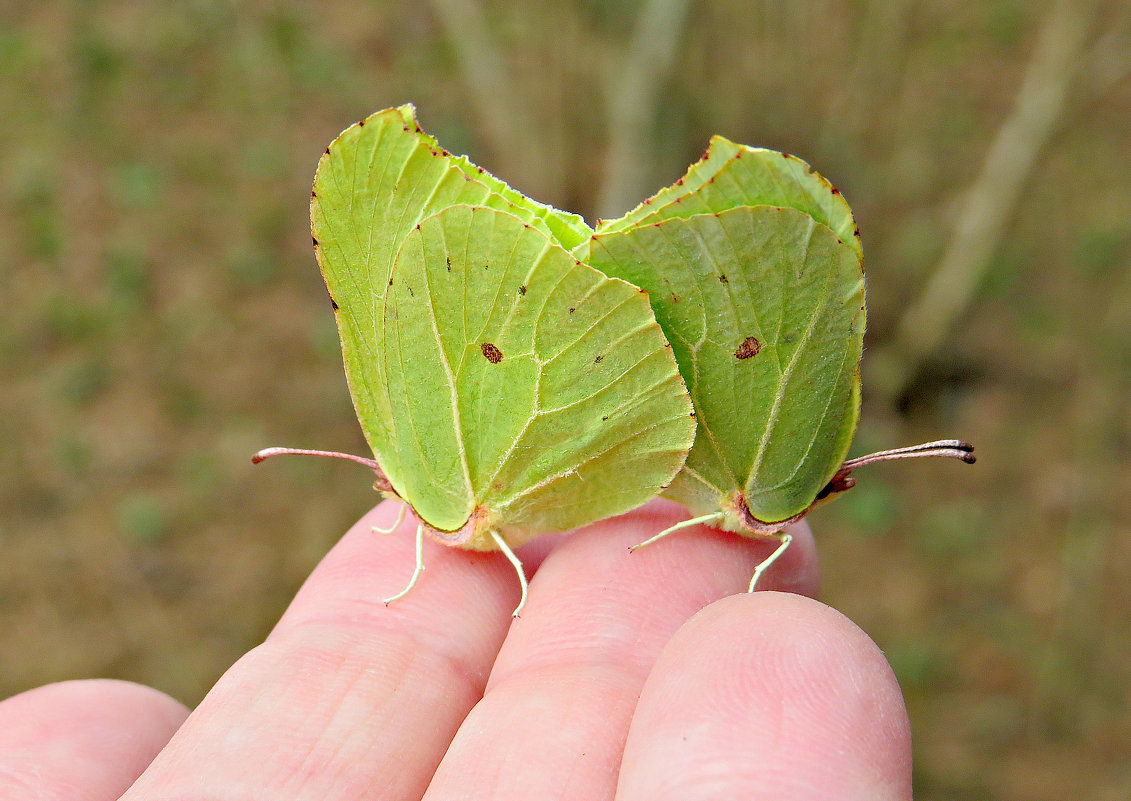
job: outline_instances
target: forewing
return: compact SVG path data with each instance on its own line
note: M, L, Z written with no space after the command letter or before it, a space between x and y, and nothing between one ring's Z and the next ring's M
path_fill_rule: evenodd
M742 489L751 513L761 522L778 522L805 511L845 457L857 419L857 374L865 322L863 277L857 253L826 227L797 209L757 206L667 220L593 238L589 262L607 274L619 277L648 290L657 318L673 347L697 411L697 438L682 473L665 494L687 505L694 514L718 512L724 497Z
M842 195L824 178L799 158L776 151L739 145L716 135L703 159L690 167L686 174L673 185L661 191L622 218L600 223L597 230L602 233L625 230L631 227L677 217L689 217L697 214L721 212L735 207L767 205L794 208L807 214L830 229L862 257L862 251L853 215Z
M462 526L477 509L514 544L539 531L571 528L634 508L659 492L678 471L695 434L690 402L667 344L642 291L578 262L554 240L510 214L481 207L454 206L423 220L405 239L393 271L386 316L390 397L403 469L393 484L431 526L448 532Z
M590 234L581 218L531 201L464 158L452 156L418 128L411 106L383 110L343 131L320 158L311 197L312 232L319 262L335 309L349 384L361 426L384 471L395 483L402 470L398 458L401 446L394 438L393 411L387 385L383 321L385 297L394 258L406 235L426 216L454 204L475 204L506 210L570 248Z
M684 175L673 184L659 191L619 218L606 220L599 220L596 229L597 233L612 233L625 230L639 224L656 212L695 193L714 178L744 147L719 136L713 136L707 150L698 162L692 164Z

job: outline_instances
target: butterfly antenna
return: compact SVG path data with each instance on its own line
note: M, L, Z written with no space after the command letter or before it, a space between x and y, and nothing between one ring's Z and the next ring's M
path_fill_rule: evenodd
M423 525L418 524L417 529L415 543L416 562L414 571L408 585L400 592L388 598L384 599L383 603L387 606L394 601L398 600L404 596L415 587L424 569L423 556Z
M269 447L261 450L252 456L252 464L258 464L269 458L279 455L302 455L339 458L357 462L379 472L380 467L376 460L351 454L318 450L282 447Z
M841 471L848 471L861 466L878 462L909 458L930 457L944 457L955 458L969 464L975 463L974 448L972 444L959 440L939 440L917 445L881 451L845 461L841 467Z
M392 487L377 461L366 457L350 454L320 450L283 447L270 447L261 450L252 456L252 464L258 464L269 458L280 455L302 455L337 458L352 461L368 467L376 473L375 487L379 490L385 492L392 491Z
M713 513L710 514L682 521L661 531L657 534L645 541L630 547L628 551L632 552L658 541L668 535L678 530L696 525L705 524L710 524L721 520L726 516L722 513Z
M504 554L514 567L517 573L520 583L521 594L519 603L512 613L512 617L518 618L526 602L528 594L528 584L522 564L515 554L498 532L492 529L490 533L499 550Z

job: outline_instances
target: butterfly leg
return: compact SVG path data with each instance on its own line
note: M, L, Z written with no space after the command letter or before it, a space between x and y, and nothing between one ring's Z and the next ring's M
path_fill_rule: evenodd
M520 561L502 537L496 531L491 530L491 535L499 549L515 568L520 582L521 594L519 603L511 615L517 619L526 602L528 593L528 584L525 576L524 569Z
M666 536L678 530L700 524L709 524L723 519L724 515L721 513L714 513L702 516L683 521L667 528L645 541L637 544L629 548L630 552L654 543Z
M406 516L407 505L402 503L397 517L394 523L390 526L385 528L374 526L371 527L373 534L390 534L398 528L404 520Z
M793 539L792 535L785 532L779 532L770 536L780 540L780 544L769 556L756 566L751 580L749 586L748 592L753 592L759 579L766 569L770 567L785 551L789 546Z
M423 534L424 530L422 524L418 524L415 543L416 563L414 571L408 585L400 592L388 598L384 599L384 604L387 605L403 597L414 588L418 581L420 576L424 569L423 558Z

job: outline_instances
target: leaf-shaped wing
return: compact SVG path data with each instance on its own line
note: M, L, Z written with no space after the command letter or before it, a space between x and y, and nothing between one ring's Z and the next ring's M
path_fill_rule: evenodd
M418 128L411 106L382 110L343 131L320 158L311 197L312 232L319 262L336 311L347 377L361 426L377 458L387 469L392 413L386 382L382 327L385 295L395 255L406 235L426 216L454 204L466 203L504 209L538 228L567 248L573 247L592 233L579 217L533 202L463 157L452 156Z
M487 208L458 205L426 218L406 236L392 271L385 312L387 372L396 458L387 472L398 493L410 501L421 518L441 532L462 528L473 515L515 544L540 531L571 528L634 508L659 492L678 471L695 434L691 406L672 355L642 291L577 261L558 243L511 214Z
M856 252L828 228L796 209L759 206L665 220L615 233L600 233L591 241L590 264L607 273L647 289L658 320L674 349L696 409L698 425L696 441L683 471L665 494L683 503L696 515L718 512L740 491L754 519L772 524L805 511L842 462L856 426L858 372L865 320L863 275ZM727 527L742 531L741 520L727 519Z
M696 214L721 212L734 207L766 205L794 208L807 214L830 229L862 257L858 233L850 208L839 191L801 159L776 151L739 145L716 135L703 158L689 168L686 174L673 185L664 189L621 218L601 222L596 230L600 233L622 231L634 226L676 217L689 217Z

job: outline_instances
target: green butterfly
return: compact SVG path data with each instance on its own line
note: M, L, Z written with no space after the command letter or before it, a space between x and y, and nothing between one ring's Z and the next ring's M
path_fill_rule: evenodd
M591 268L570 253L593 234L580 217L534 202L464 158L452 156L418 128L411 105L379 112L345 130L327 149L319 162L311 197L312 231L316 253L336 314L349 386L360 424L376 458L289 448L268 448L255 455L254 462L286 452L350 458L374 469L379 492L404 500L418 518L415 571L400 597L415 585L423 569L422 540L425 533L452 547L502 551L515 567L523 590L516 616L526 599L526 579L513 549L542 532L572 528L634 509L668 485L683 464L696 431L691 403L670 348L641 289Z
M859 234L847 203L838 191L800 159L774 151L745 147L715 136L706 155L680 179L620 219L599 223L594 237L577 252L596 269L646 289L657 318L672 346L697 413L697 436L684 467L663 494L685 505L694 516L650 538L643 546L687 525L706 524L748 536L777 538L781 544L755 571L749 589L792 540L782 529L821 502L853 486L852 470L868 463L909 457L946 456L973 463L972 445L956 440L943 440L845 460L859 417L861 359L865 326L865 290Z

